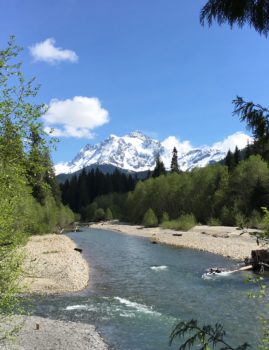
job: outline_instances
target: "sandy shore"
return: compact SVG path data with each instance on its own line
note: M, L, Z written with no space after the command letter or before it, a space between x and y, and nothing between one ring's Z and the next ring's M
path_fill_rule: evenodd
M24 320L23 325L16 338L14 343L10 342L0 343L0 349L3 350L68 350L83 350L87 349L96 350L107 350L108 348L101 337L98 333L93 325L80 323L55 320L48 319L35 316L27 316ZM16 320L19 324L24 319L21 317L17 317ZM39 329L36 328L38 324Z
M30 293L49 294L78 291L87 286L89 275L89 270L88 265L80 253L74 250L76 246L72 240L63 235L47 234L49 235L42 235L32 236L24 248L26 258L23 266L24 276L22 283ZM15 316L8 320L4 324L4 329L9 330L13 329L17 325L21 325L14 342L8 341L0 342L0 350L50 350L82 350L86 349L97 350L108 350L107 346L93 325L74 322L55 320L33 316Z
M135 236L148 238L159 243L202 250L210 252L235 259L241 260L251 255L251 250L259 249L262 247L257 245L256 238L248 234L256 230L249 230L244 233L236 228L223 226L196 226L187 232L164 229L158 227L156 228L145 228L142 226L138 226L123 224L115 222L109 223L101 223L93 224L89 227L93 228L104 229ZM175 234L180 234L183 236L172 236ZM269 248L269 245L266 245L262 248Z
M24 274L24 278L22 284L26 286L30 293L48 294L77 291L86 287L89 279L89 270L88 265L80 253L74 250L76 246L72 240L63 235L48 234L46 235L40 235L32 236L25 247L25 253L26 257L23 268Z

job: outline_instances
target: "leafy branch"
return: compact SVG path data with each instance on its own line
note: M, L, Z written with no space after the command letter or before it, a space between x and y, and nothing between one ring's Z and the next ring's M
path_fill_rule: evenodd
M215 19L220 26L226 22L232 27L236 23L241 29L245 23L252 27L261 35L267 36L269 32L269 1L267 0L209 0L202 9L200 15L200 21L203 26L207 22L210 27Z
M178 323L172 332L170 336L169 346L173 343L176 338L181 339L185 337L185 335L191 335L181 346L180 344L179 350L183 350L188 349L195 345L201 346L198 350L208 350L212 349L208 346L211 344L214 350L219 343L222 347L221 346L220 350L245 350L249 347L249 344L245 343L237 347L233 347L224 340L225 332L222 325L217 323L214 327L207 325L199 326L197 320L191 320L186 322L184 321Z

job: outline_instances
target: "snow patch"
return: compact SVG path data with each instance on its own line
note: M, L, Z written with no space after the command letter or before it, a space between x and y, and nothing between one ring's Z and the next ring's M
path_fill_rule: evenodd
M199 148L193 148L189 141L181 141L174 136L171 136L160 142L145 135L139 131L135 131L122 137L111 135L101 143L94 145L87 144L71 162L55 164L55 171L56 175L63 173L73 173L86 167L95 164L105 164L112 165L119 168L135 172L146 171L154 169L157 155L161 155L160 156L168 170L170 167L173 147L176 147L178 152L178 161L180 169L184 171L191 170L196 167L203 167L207 165L222 160L226 155L228 150L234 151L236 144L240 150L253 141L251 137L242 132L238 132L229 136L221 142L214 143L211 147L207 146L203 146Z

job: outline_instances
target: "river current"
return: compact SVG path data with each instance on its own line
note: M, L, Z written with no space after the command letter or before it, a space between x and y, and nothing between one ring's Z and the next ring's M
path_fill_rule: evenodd
M94 324L111 349L124 350L162 350L178 348L179 343L172 346L168 345L170 333L177 322L181 320L197 319L201 324L211 324L222 323L227 333L227 339L235 346L247 341L256 349L260 326L256 319L265 308L265 300L254 300L248 298L248 293L255 288L251 283L245 283L246 279L252 274L247 272L202 278L207 268L218 266L228 270L237 268L237 262L217 255L190 249L180 248L157 244L153 244L148 240L103 230L88 229L82 232L68 234L83 251L84 256L90 265L90 285L84 290L77 293L55 296L38 297L32 301L32 310L33 314L54 319L59 319Z

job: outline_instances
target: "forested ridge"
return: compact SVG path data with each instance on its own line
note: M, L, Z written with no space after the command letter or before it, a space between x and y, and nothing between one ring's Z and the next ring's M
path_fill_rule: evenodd
M64 202L69 204L73 210L79 212L84 220L97 220L106 219L105 215L95 215L96 210L110 210L113 218L124 220L136 224L146 224L145 216L149 209L154 218L154 225L162 224L170 221L169 228L180 228L180 222L186 218L193 224L197 223L213 225L224 225L258 227L261 222L263 214L263 207L269 206L269 173L268 162L262 155L258 146L255 142L240 153L237 147L234 152L229 151L221 164L209 165L204 168L197 168L190 172L181 172L175 159L178 150L174 149L171 155L171 171L165 171L161 158L157 156L155 169L150 173L150 177L144 181L138 181L134 189L128 187L134 187L135 181L118 172L111 175L105 175L99 172L81 173L79 177L74 177L62 185L63 198ZM114 186L110 185L114 179Z
M74 220L74 215L70 209L62 205L60 191L55 177L52 163L50 158L51 140L43 130L41 119L46 110L45 106L34 102L39 88L35 84L34 79L27 81L23 75L19 58L21 49L17 46L13 37L9 41L5 49L0 50L0 181L0 304L0 321L4 321L6 316L18 310L19 300L16 294L21 291L17 280L21 273L21 264L23 256L18 248L25 243L29 234L52 232L59 225L63 225ZM0 339L6 335L0 324Z

